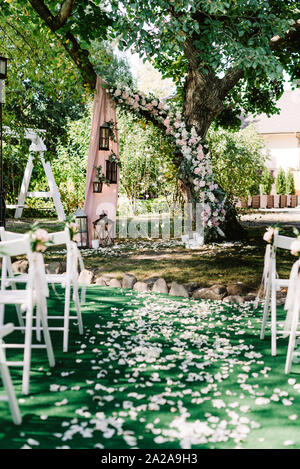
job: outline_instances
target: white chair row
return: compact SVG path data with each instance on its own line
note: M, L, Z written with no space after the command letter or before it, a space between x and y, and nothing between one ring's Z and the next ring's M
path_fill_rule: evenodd
M65 290L65 297L64 316L57 316L51 315L46 318L50 320L64 319L64 323L62 327L49 327L49 330L59 330L63 331L63 351L68 352L68 345L69 323L71 319L77 319L79 332L81 335L83 332L83 326L80 305L78 281L78 265L81 261L81 257L76 244L70 238L69 228L65 228L62 232L49 233L49 242L53 246L58 246L65 245L67 249L66 269L66 273L62 274L46 274L46 280L48 284L60 284L64 286ZM23 283L27 284L28 280L28 274L22 274L14 275L12 269L11 258L7 256L4 259L4 266L2 270L1 289L5 289L9 285L16 289L16 283ZM0 228L0 236L2 241L6 241L15 239L19 239L23 236L22 234L10 232ZM76 309L76 316L70 316L71 287L73 290L73 298ZM85 292L85 287L83 284L81 292L81 302L84 302ZM23 326L19 310L17 310L20 326Z
M0 227L1 240L0 245L0 255L2 259L2 266L0 300L0 330L3 331L3 336L12 331L13 326L8 328L5 319L8 314L5 310L5 305L12 305L16 307L19 325L13 329L22 331L22 343L8 343L1 341L0 361L1 365L1 375L12 412L14 423L20 423L20 417L7 366L22 366L23 370L22 379L22 393L26 395L29 391L31 355L32 350L38 348L46 349L48 360L50 367L55 366L55 359L51 340L50 331L54 330L63 331L63 349L65 353L68 349L69 327L70 319L76 319L78 323L79 334L83 334L83 325L80 307L78 277L78 265L80 261L82 269L82 261L76 243L71 241L68 227L62 232L50 234L49 239L53 245L66 245L67 251L66 273L61 275L55 274L46 274L43 256L40 252L32 252L29 235L23 235L6 231ZM48 287L50 283L61 283L65 288L64 315L49 315L47 305ZM20 255L26 255L29 263L28 274L13 275L11 258ZM24 349L23 360L15 362L6 360L5 349ZM63 327L49 327L48 322L53 319L63 319ZM71 289L73 289L73 295L76 311L76 316L70 316ZM36 330L38 344L32 344L32 331ZM27 285L25 289L16 289L17 282ZM83 299L85 295L84 285L81 291ZM40 342L43 335L43 343Z
M6 360L3 338L12 332L14 328L13 324L10 323L0 328L0 374L4 387L6 394L5 396L1 396L0 400L7 400L12 414L13 420L15 424L21 424L22 420L16 396L11 379L9 369Z
M260 338L264 340L266 327L268 320L269 312L271 309L271 352L273 356L277 356L277 340L279 337L284 338L289 337L289 341L285 367L285 373L289 373L291 369L293 354L296 341L296 337L300 334L297 330L299 320L300 304L300 280L299 267L300 261L295 262L291 270L290 278L280 278L277 272L276 260L276 256L278 249L282 249L291 251L292 245L295 241L294 237L281 236L276 228L274 232L272 245L267 246L266 251L264 271L265 279L265 300ZM288 288L287 300L284 307L287 311L287 317L278 331L277 310L277 291L282 287Z

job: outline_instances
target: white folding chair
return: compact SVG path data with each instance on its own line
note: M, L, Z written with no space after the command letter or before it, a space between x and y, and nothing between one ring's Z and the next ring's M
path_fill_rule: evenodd
M31 357L32 349L39 348L45 348L47 353L49 364L52 368L55 364L54 354L47 322L47 306L46 297L48 293L45 278L45 269L42 253L31 252L30 240L29 235L25 235L20 238L10 241L0 242L0 255L5 265L5 258L15 256L26 254L29 262L29 269L26 289L20 290L6 290L4 289L0 291L0 303L1 307L0 314L0 327L4 324L5 320L4 305L20 305L21 309L25 311L25 325L17 327L14 329L24 331L24 343L5 343L4 349L24 349L24 354L23 361L6 361L10 366L23 366L22 389L23 394L29 394L29 388ZM42 325L44 344L32 344L33 319L34 309L36 313L37 322L41 321ZM6 285L7 270L2 268L2 284Z
M266 280L265 284L266 292L263 316L260 338L264 340L266 326L268 318L270 306L271 306L271 352L274 357L277 353L277 337L282 335L282 331L277 331L277 313L276 292L282 287L289 287L289 279L285 278L279 278L276 269L276 255L277 249L281 249L290 250L292 243L296 238L279 235L278 230L274 230L274 236L273 245L268 249L267 245L267 253L270 253L265 258L265 270Z
M287 309L287 314L286 319L284 325L284 335L289 336L289 340L285 368L285 373L287 374L290 372L293 359L293 355L295 347L296 341L296 337L300 335L300 331L297 331L299 319L300 305L300 260L297 260L294 264L291 270L289 287L285 305L285 309Z
M78 266L82 261L78 248L75 242L71 241L69 230L66 226L64 231L52 233L48 233L50 242L52 246L56 246L65 245L67 250L66 273L60 274L46 274L46 279L48 284L62 284L65 289L65 293L64 316L60 316L48 315L48 320L64 319L64 326L49 327L49 331L63 331L63 351L68 352L69 328L70 320L77 319L78 324L79 334L83 335L83 325L79 298L78 275ZM11 264L11 260L7 261L8 276L6 280L6 284L13 283L26 283L28 280L28 274L13 275ZM19 239L22 235L10 232L0 228L0 232L2 239L8 239L17 235ZM76 316L70 314L71 287L73 290L73 298L76 310ZM85 285L82 285L81 292L81 302L84 302L85 292ZM84 268L81 264L80 269Z
M18 425L21 424L22 420L16 396L12 382L8 366L6 360L5 351L3 345L4 345L3 338L12 332L14 328L14 324L10 323L4 326L0 327L0 374L6 394L6 395L0 397L0 400L8 401L14 423Z

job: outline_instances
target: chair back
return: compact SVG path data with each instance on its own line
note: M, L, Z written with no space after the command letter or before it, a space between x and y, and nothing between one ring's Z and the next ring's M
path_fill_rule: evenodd
M8 323L0 327L0 340L4 337L11 333L14 329L14 324L12 323Z
M294 237L289 237L281 235L279 235L278 230L275 230L274 237L274 247L277 248L289 250L291 249L291 245L295 239Z
M30 256L31 252L29 235L27 233L26 235L18 236L17 238L9 240L10 241L4 241L0 242L0 257L10 257L15 256L27 254L25 255Z
M70 242L70 238L69 229L66 227L63 231L51 233L49 233L49 241L50 241L52 245L61 245L65 244L66 245Z
M0 227L0 239L1 241L5 241L14 240L19 238L23 236L25 235L21 233L12 232L5 230L5 228L4 227Z

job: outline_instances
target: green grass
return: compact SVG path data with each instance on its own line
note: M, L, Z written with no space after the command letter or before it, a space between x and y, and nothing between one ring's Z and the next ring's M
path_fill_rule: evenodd
M188 250L181 246L175 244L170 240L142 240L126 239L117 240L115 248L108 248L101 253L92 252L84 258L85 266L94 270L96 274L104 273L113 275L118 278L122 277L124 273L132 273L140 280L150 277L164 277L167 282L175 281L182 283L197 282L204 286L210 286L214 284L228 284L242 281L247 284L250 291L256 291L259 287L263 270L265 243L262 239L265 228L261 227L247 228L248 237L244 242L230 243L222 243L205 246L201 249L195 250ZM288 276L294 259L289 252L279 251L278 256L278 273L283 276ZM8 220L7 230L23 232L29 229L32 220L24 220L20 221ZM62 230L63 224L54 220L40 220L40 225L49 231ZM53 260L60 261L64 259L64 254L57 252L57 248L50 248L45 257L46 262Z
M300 412L299 398L300 366L294 363L290 376L284 375L284 368L287 340L279 340L278 357L271 357L269 330L264 341L259 340L261 310L254 310L252 304L230 307L224 303L184 299L155 294L138 294L132 291L92 286L87 289L87 302L83 309L84 335L79 337L75 324L71 325L70 347L67 353L62 353L62 333L52 333L56 362L55 368L49 370L44 351L33 353L30 396L21 396L21 369L10 368L23 418L22 427L12 424L6 402L0 402L0 449L34 448L42 449L73 448L77 449L176 448L300 448L299 424ZM49 312L63 312L62 290L58 285L55 292L51 290ZM7 320L15 319L14 310L7 313Z

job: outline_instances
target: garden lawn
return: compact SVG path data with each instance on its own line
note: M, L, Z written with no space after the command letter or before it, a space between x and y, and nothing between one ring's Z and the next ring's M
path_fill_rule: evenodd
M64 449L185 448L300 448L299 418L300 366L294 362L290 376L284 375L284 368L287 340L279 340L278 357L271 357L269 333L264 341L259 340L262 309L254 310L252 303L232 307L225 303L185 299L149 293L139 294L134 291L93 286L87 288L87 303L83 307L84 335L79 337L75 324L71 325L70 345L68 353L62 353L62 333L51 332L57 361L55 368L49 370L45 351L33 351L30 395L21 396L21 369L10 367L24 423L19 427L12 423L6 402L0 402L0 448ZM51 290L49 312L63 312L62 289L56 285L56 291ZM11 309L5 320L15 319L15 312ZM14 352L8 351L14 358L18 358Z
M261 226L252 228L246 227L247 237L244 241L212 243L195 250L185 248L179 239L118 239L114 245L105 247L98 250L81 250L84 260L85 268L93 270L96 277L105 274L121 279L125 273L134 274L139 281L144 280L150 277L163 277L169 284L173 281L184 284L195 282L202 287L207 287L217 284L227 285L242 281L251 292L257 292L260 284L264 265L264 257L266 244L262 238L266 228ZM291 267L295 259L288 251L280 250L277 257L277 272L283 277L289 277ZM7 230L24 233L28 231L33 220L7 220ZM45 262L60 262L65 260L65 250L51 247L45 253ZM41 227L51 232L62 230L64 225L56 220L43 219L39 221ZM290 225L287 229L287 235L293 235Z

